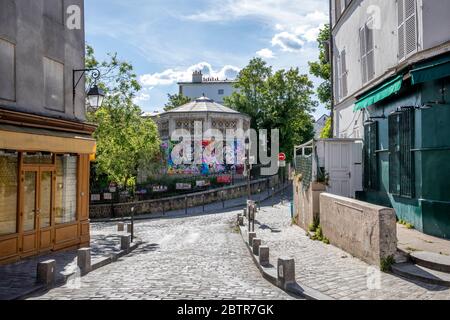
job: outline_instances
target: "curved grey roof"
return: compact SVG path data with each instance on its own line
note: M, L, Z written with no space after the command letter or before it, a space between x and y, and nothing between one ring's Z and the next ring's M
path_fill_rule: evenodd
M236 114L240 114L239 112L230 108L224 106L215 102L211 99L203 96L192 101L186 104L166 112L164 113L180 113L203 112L210 112L223 113Z

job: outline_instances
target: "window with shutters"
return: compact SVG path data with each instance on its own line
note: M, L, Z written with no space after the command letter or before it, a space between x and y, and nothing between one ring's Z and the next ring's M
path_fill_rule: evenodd
M375 122L364 126L365 137L364 148L364 186L365 190L375 190L375 191L379 189L378 168L378 158L377 154L378 142L378 122Z
M389 117L389 191L392 195L410 198L414 197L415 184L414 183L414 159L412 150L414 145L414 110L409 110L404 112L394 114Z
M362 80L363 84L364 84L373 79L375 74L374 57L374 48L373 25L373 21L371 20L365 24L360 30L360 58L361 66Z
M347 80L347 74L348 74L346 62L346 54L345 50L341 52L339 60L339 72L340 70L339 77L339 94L340 98L342 98L346 97L348 93Z
M411 55L417 52L418 45L417 26L417 16L416 11L417 7L416 0L397 0L398 24L398 56L399 60L403 60L407 58Z

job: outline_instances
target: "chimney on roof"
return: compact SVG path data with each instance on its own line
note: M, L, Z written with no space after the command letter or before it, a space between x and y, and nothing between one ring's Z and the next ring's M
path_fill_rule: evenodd
M202 71L194 71L192 75L192 82L195 83L202 83L202 77L203 79Z

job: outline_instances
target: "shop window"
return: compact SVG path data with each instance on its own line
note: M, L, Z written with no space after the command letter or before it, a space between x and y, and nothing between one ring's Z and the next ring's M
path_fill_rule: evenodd
M0 236L2 235L13 234L17 232L17 200L18 178L18 157L17 153L0 152Z
M414 110L409 110L394 114L389 117L389 150L390 154L389 159L389 190L392 195L409 198L413 198L415 186L414 181L414 159L412 150L414 143Z
M55 224L61 224L70 223L76 221L77 217L76 213L77 207L77 156L65 155L58 155L56 158L56 191L55 206L56 210L55 215Z
M42 164L49 164L49 165L53 164L53 154L51 153L45 153L38 152L34 153L24 153L23 156L23 163L26 164L37 164L35 165Z
M378 159L376 151L378 147L378 121L364 126L365 132L364 155L364 186L366 190L379 190L378 167Z

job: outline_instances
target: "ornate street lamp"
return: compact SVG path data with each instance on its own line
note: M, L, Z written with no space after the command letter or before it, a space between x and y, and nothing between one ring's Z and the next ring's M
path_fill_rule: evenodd
M93 86L89 89L87 93L87 97L89 102L89 106L93 109L98 109L102 105L105 95L104 91L97 86L97 81L100 77L100 71L97 69L80 69L76 70L73 70L73 103L75 103L76 89L79 83L86 72L92 72L92 77L94 80ZM80 77L76 80L76 73L81 73Z

